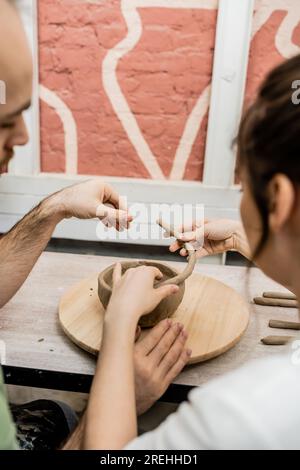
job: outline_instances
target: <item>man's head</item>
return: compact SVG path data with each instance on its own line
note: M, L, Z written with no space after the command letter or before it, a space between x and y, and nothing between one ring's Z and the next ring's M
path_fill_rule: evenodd
M0 104L0 168L7 164L12 157L14 147L20 145L25 145L28 140L28 135L23 116L23 111L30 106L32 90L32 62L31 55L24 30L17 10L13 1L9 0L0 0L0 79L5 85L6 91L5 104Z

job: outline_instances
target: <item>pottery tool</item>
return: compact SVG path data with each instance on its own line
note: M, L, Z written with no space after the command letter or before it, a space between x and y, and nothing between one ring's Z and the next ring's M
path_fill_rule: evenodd
M183 299L172 317L172 321L182 323L188 334L187 347L192 349L192 354L189 363L201 362L215 357L225 352L234 346L241 338L247 327L249 319L249 305L237 292L220 281L199 274L193 273L185 282L186 287ZM80 282L63 295L59 307L59 321L66 334L72 341L85 350L97 356L101 346L102 335L105 310L98 297L98 273L93 276ZM147 334L144 330L141 334Z
M270 291L272 292L263 292L263 297L268 298L282 299L293 300L297 300L297 297L293 294L292 293L278 292Z
M265 306L275 306L280 307L297 308L298 306L298 301L293 299L287 298L276 298L260 297L256 297L253 299L255 304Z
M273 328L282 329L300 330L300 324L299 322L295 322L276 320L270 320L269 325L269 327Z
M285 345L296 338L292 336L268 336L263 338L262 337L261 342L265 345Z

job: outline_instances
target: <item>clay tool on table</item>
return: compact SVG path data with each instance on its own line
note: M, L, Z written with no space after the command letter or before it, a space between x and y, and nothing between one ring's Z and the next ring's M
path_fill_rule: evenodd
M297 338L293 337L294 336L268 336L263 338L262 337L261 342L265 345L287 345L287 344Z
M256 297L253 299L255 304L265 306L274 306L292 308L296 308L298 307L298 303L297 299L295 295L291 293L277 292L264 292L262 297Z
M296 295L288 292L284 292L266 291L268 292L263 292L263 297L266 298L284 299L291 300L297 300L297 299Z
M269 327L273 328L282 329L300 330L300 324L299 322L295 322L276 320L270 320L269 325Z

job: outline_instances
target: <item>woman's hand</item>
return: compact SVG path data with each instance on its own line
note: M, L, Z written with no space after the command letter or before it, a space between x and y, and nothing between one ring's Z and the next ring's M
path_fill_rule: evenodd
M154 281L162 279L163 276L159 269L151 266L143 266L136 268L128 269L122 277L121 271L121 264L117 263L114 269L113 278L113 290L106 314L106 319L116 319L117 322L124 324L124 322L136 325L141 316L151 312L163 299L172 294L175 294L178 290L178 286L174 285L169 285L157 288L154 288Z
M176 229L181 234L180 238L170 245L170 251L173 252L180 250L180 255L185 256L188 254L185 248L183 248L183 243L188 242L197 250L197 258L201 258L206 256L220 254L232 250L238 251L247 258L250 258L250 250L246 236L241 222L228 219L218 219L216 220L206 220L203 225L195 222L189 225L182 226Z

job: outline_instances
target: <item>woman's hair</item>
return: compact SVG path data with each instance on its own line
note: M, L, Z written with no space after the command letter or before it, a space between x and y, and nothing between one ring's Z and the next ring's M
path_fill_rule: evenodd
M269 203L267 195L267 186L273 175L277 173L283 173L296 185L300 184L300 94L299 90L300 82L300 55L282 63L271 72L262 85L255 101L245 114L242 121L237 139L238 149L238 166L246 169L251 191L261 216L263 230L261 239L255 251L254 258L261 252L268 238L269 232L268 220L269 208Z

